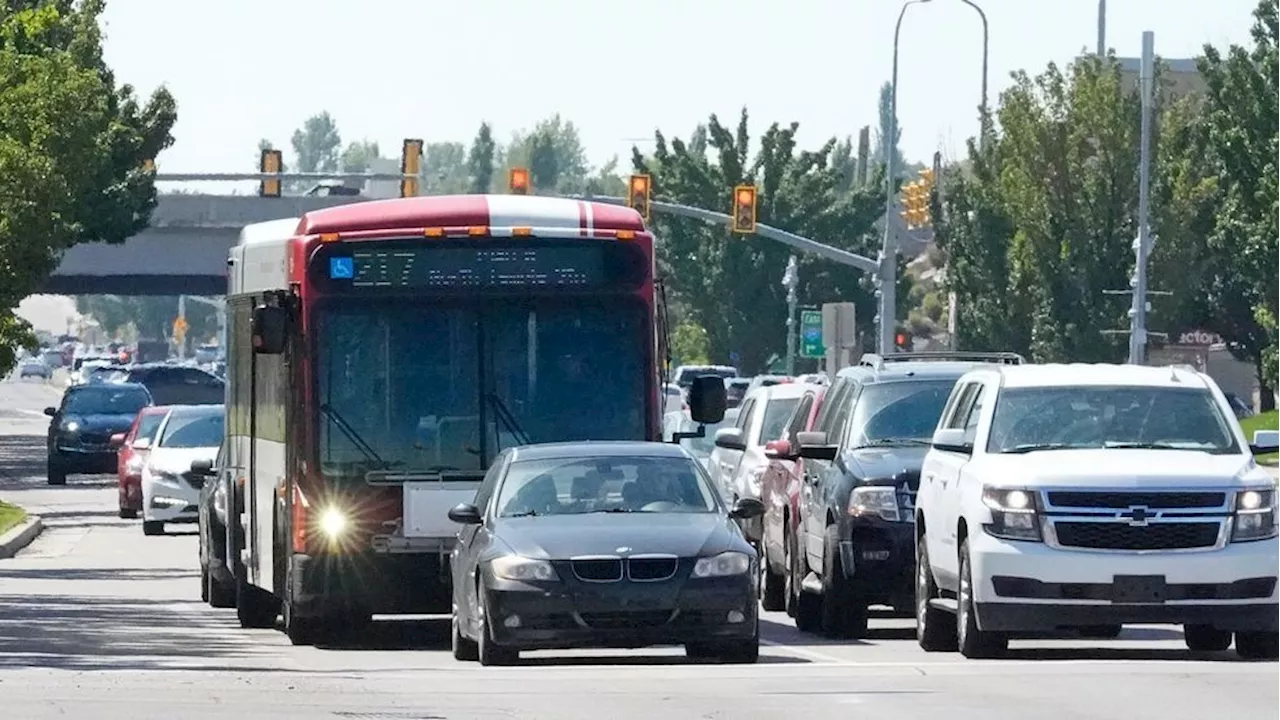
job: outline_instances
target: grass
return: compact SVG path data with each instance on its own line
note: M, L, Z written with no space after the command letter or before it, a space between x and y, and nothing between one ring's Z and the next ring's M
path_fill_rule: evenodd
M26 512L20 508L10 504L0 501L0 536L20 523L26 518Z
M1261 413L1241 420L1241 426L1247 439L1252 442L1254 431L1268 429L1280 429L1277 411L1273 410L1265 413ZM1280 455L1276 453L1257 456L1260 461L1275 464Z

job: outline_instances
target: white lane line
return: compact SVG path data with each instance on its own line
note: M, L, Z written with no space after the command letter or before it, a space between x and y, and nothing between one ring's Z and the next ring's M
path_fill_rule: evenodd
M41 418L46 417L43 412L25 409L17 408L19 409L14 409L17 413L31 417Z
M835 656L810 650L805 648L778 642L762 639L759 640L760 644L764 646L780 649L819 663L830 663L836 665L850 665L855 663Z

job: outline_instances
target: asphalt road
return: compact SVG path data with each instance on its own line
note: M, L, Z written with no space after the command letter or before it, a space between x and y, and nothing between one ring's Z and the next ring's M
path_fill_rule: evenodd
M1277 664L1238 662L1232 653L1192 656L1172 628L1130 628L1115 641L1058 640L1015 643L1009 659L969 662L954 654L925 654L916 646L910 620L873 619L873 636L865 641L831 642L798 633L783 614L766 613L762 659L754 666L689 665L678 650L592 653L532 653L526 667L485 668L451 659L446 621L380 621L360 648L293 648L279 631L238 629L232 611L211 609L199 601L195 536L188 533L146 539L137 522L116 519L113 478L75 476L64 489L45 485L42 408L57 400L57 391L38 383L0 382L0 496L43 516L50 528L16 558L0 561L0 720L69 717L101 719L326 718L385 720L520 718L628 720L632 718L847 718L851 716L977 720L1129 720L1220 717L1259 718L1277 716Z

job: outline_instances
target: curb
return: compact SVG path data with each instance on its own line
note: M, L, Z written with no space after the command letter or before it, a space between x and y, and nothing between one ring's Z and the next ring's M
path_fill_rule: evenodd
M28 516L24 522L0 536L0 559L6 559L12 557L35 540L44 529L44 525L41 518L37 516Z

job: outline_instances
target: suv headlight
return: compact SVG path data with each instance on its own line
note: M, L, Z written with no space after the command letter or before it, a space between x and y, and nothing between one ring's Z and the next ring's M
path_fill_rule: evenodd
M713 556L698 559L692 573L692 577L699 578L724 577L750 573L753 557L743 553L730 551Z
M490 567L495 577L506 580L517 581L554 581L560 579L554 568L548 561L517 556L501 556L490 561Z
M1238 491L1235 495L1235 514L1231 542L1243 542L1267 539L1277 536L1277 491L1272 488L1258 488Z
M889 522L897 522L902 520L902 514L899 507L897 489L891 486L863 486L852 489L848 505L848 515L855 517L878 517Z
M983 487L982 501L991 512L992 522L984 525L984 529L989 535L1002 539L1038 542L1043 540L1036 505L1036 494L1028 490L1012 488Z

